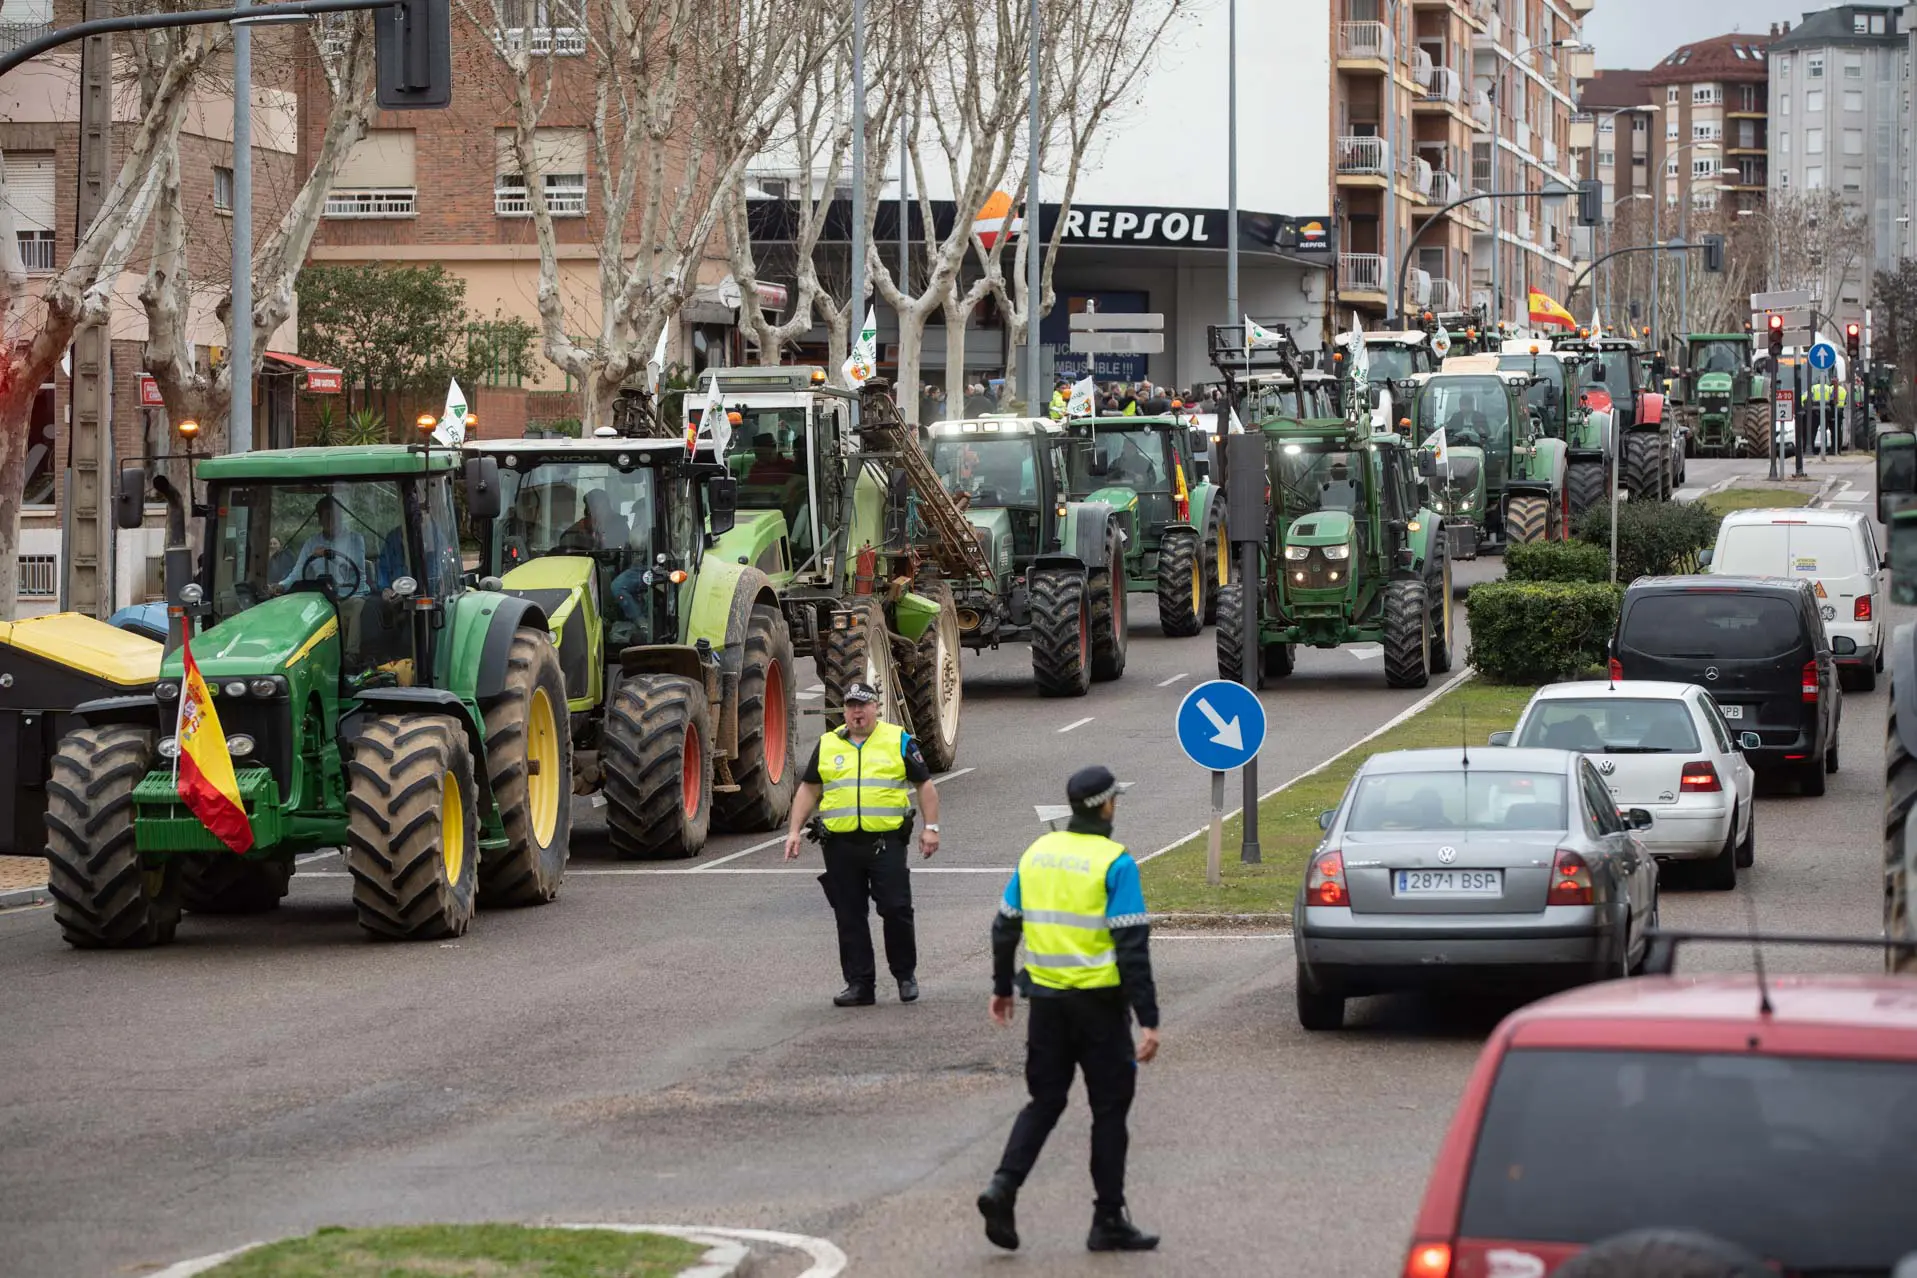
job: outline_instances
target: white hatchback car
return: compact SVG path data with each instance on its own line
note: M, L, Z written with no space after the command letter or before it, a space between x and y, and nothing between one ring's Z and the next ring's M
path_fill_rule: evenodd
M1653 815L1653 825L1637 834L1644 847L1661 861L1699 861L1706 885L1723 891L1735 887L1737 870L1754 862L1754 778L1740 747L1757 744L1731 729L1711 696L1695 684L1653 681L1608 682L1590 681L1547 685L1534 694L1512 732L1492 734L1492 744L1575 750L1589 757L1609 787L1620 810L1641 806Z
M1812 583L1829 637L1847 636L1857 644L1857 653L1837 659L1845 688L1872 690L1883 667L1885 644L1883 613L1888 600L1885 557L1870 515L1856 510L1789 508L1733 511L1725 516L1706 564L1708 572L1744 576L1771 576Z

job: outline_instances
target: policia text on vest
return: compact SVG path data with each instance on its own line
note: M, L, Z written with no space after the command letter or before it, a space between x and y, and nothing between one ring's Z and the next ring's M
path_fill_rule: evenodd
M868 897L882 918L887 964L899 987L901 1002L916 1000L916 944L907 855L914 813L910 802L915 791L926 822L920 833L920 852L929 858L938 848L938 796L918 744L898 726L877 720L877 704L854 699L863 687L855 683L846 689L846 725L822 736L806 769L791 814L784 859L796 859L808 821L822 837L825 872L819 879L836 916L841 967L846 987L833 1001L840 1006L864 1006L875 1002L876 966L867 913Z

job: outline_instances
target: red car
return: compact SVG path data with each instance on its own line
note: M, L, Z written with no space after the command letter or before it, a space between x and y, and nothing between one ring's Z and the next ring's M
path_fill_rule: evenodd
M1405 1278L1543 1278L1586 1245L1636 1228L1681 1226L1721 1237L1764 1257L1784 1275L1847 1278L1890 1274L1901 1258L1917 1252L1917 981L1890 976L1772 975L1767 984L1750 974L1675 977L1665 974L1586 987L1524 1007L1504 1020L1484 1046L1439 1153L1419 1211L1403 1271Z

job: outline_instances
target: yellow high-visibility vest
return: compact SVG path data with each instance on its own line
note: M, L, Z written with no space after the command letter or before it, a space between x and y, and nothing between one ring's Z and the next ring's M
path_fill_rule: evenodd
M1107 924L1107 872L1125 849L1121 844L1099 835L1061 831L1042 835L1021 857L1018 872L1027 972L1035 984L1066 990L1116 987L1120 982L1113 940Z
M911 813L910 794L903 754L904 732L897 725L881 720L862 744L852 742L843 727L820 738L819 769L823 789L818 809L828 832L842 834L858 831L878 833L898 830Z

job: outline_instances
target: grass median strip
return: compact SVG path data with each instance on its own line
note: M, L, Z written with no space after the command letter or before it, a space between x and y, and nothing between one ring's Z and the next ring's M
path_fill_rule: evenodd
M1237 860L1243 820L1235 814L1225 822L1220 886L1213 887L1205 881L1206 837L1201 833L1141 866L1146 899L1154 913L1197 915L1281 914L1288 917L1308 858L1320 840L1319 813L1338 805L1353 774L1365 759L1378 752L1469 742L1473 749L1485 748L1489 732L1511 728L1535 689L1528 686L1490 685L1474 679L1453 688L1420 713L1262 801L1259 807L1261 864L1246 865ZM1281 710L1274 715L1273 731L1285 731Z
M207 1271L208 1278L669 1278L698 1263L706 1248L693 1242L658 1234L488 1224L407 1226L358 1229L325 1227L310 1235L254 1248Z
M1719 516L1738 510L1770 508L1803 507L1808 505L1815 493L1801 487L1793 489L1737 486L1704 496L1698 500L1704 508Z

